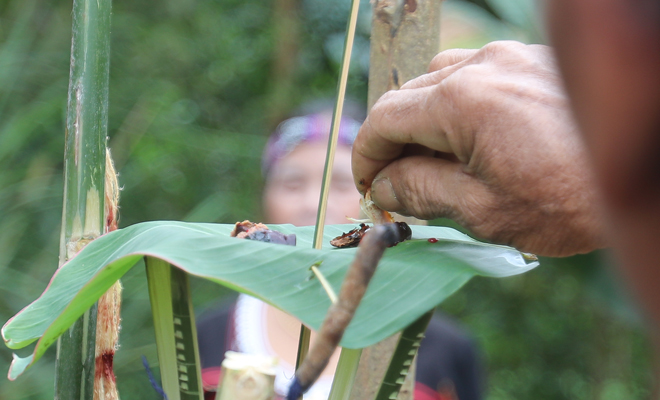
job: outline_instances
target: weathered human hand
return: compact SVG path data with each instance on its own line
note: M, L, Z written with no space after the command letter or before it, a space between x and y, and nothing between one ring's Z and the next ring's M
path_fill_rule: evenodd
M551 49L544 46L507 42L494 42L479 50L451 50L440 53L432 61L429 73L408 82L400 90L388 92L374 105L353 146L352 168L356 185L361 193L371 186L373 199L380 208L424 219L448 217L465 227L481 238L541 255L561 256L590 251L604 245L603 224L599 200L584 146L571 115Z

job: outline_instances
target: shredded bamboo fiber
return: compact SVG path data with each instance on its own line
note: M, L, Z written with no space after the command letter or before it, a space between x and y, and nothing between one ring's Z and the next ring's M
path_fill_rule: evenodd
M113 369L114 354L117 349L121 318L120 319L121 293L122 287L119 280L98 300L98 310L96 331L94 400L118 400L119 396L116 385L116 380ZM105 194L105 222L104 233L118 229L118 205L120 189L116 173L109 149L106 149Z

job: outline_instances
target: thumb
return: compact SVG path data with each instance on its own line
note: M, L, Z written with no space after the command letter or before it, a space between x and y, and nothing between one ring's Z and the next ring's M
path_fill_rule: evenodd
M486 214L486 209L484 205L489 203L490 196L484 185L465 172L462 164L442 159L420 156L411 156L394 161L378 173L372 184L371 191L372 200L382 209L422 219L430 219L447 216L463 226L477 224L480 216Z

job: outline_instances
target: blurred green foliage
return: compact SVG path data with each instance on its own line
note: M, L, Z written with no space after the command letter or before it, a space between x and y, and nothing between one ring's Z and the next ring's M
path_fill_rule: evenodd
M120 225L157 219L222 222L260 218L260 155L267 133L292 110L310 100L333 96L349 0L167 0L151 2L137 0L114 2L110 94L109 140L123 187ZM650 351L640 325L622 300L612 290L600 254L561 260L544 260L543 267L522 276L500 280L475 279L442 306L445 311L458 317L469 327L484 350L488 368L488 399L640 399L648 396L650 385ZM41 293L56 267L62 203L62 164L70 47L71 1L1 0L0 5L0 320L5 321ZM530 0L447 0L443 22L443 47L479 47L488 41L504 38L543 43L536 3ZM155 346L143 269L134 268L125 278L121 347L115 363L122 399L157 399L139 359L143 353L156 366ZM47 399L53 396L53 352L16 383L0 379L0 399ZM348 94L362 103L366 99L369 23L368 1L364 0ZM208 282L193 280L195 300L201 310L227 298L228 292ZM0 372L8 368L12 352L0 347Z

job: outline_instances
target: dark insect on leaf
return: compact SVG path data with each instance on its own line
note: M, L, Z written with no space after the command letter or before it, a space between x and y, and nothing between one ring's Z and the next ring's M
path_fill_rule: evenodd
M359 228L356 228L333 239L330 242L331 245L338 248L342 248L357 247L365 233L370 229L370 226L362 223Z
M363 237L370 228L371 227L365 224L360 224L360 227L354 229L335 238L330 241L331 245L338 248L346 248L358 246ZM395 222L395 223L399 232L399 236L403 239L400 241L409 240L412 235L412 231L406 222Z

